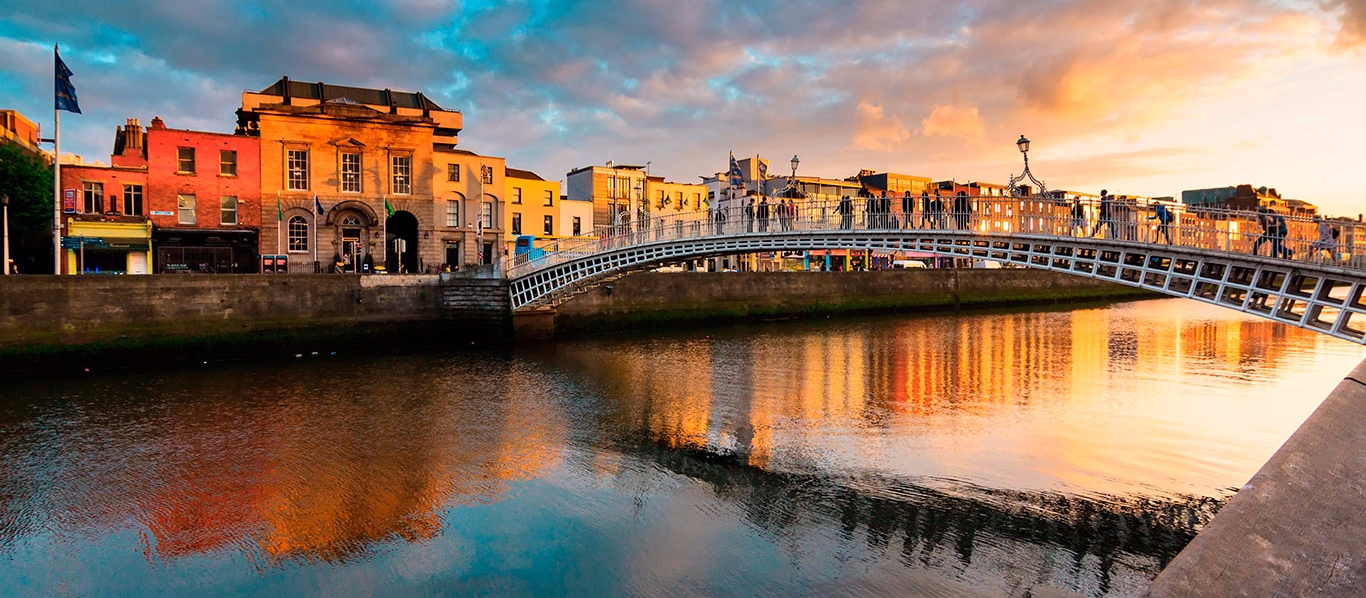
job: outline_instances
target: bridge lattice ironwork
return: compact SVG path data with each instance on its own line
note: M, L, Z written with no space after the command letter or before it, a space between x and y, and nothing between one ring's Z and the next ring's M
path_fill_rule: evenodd
M1360 343L1366 343L1366 226L1359 221L1311 219L1251 212L1164 205L1171 217L1165 221L1157 216L1156 203L1122 199L1109 202L1032 197L962 197L912 198L908 211L902 199L800 202L793 211L769 206L767 219L761 218L764 210L733 206L694 212L682 211L598 229L589 235L563 240L505 261L503 269L509 281L514 310L556 305L578 293L635 270L695 259L761 252L828 250L865 250L882 253L912 252L972 260L987 260L1105 280L1223 306Z

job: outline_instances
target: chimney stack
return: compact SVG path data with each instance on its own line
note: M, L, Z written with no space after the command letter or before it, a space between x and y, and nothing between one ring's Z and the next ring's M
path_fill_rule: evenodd
M154 116L151 122L151 129L165 129L167 128L163 120L158 116Z

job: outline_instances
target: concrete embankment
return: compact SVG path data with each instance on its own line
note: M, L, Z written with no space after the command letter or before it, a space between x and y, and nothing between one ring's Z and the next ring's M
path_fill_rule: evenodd
M872 272L671 273L638 273L587 291L542 317L552 319L556 334L671 326L675 325L836 314L884 313L1107 300L1156 296L1151 293L1129 287L1061 273L1020 269L956 269L936 270L910 269Z
M1289 439L1152 583L1144 596L1156 598L1314 597L1345 597L1366 595L1366 424L1366 362L1362 363L1342 382Z

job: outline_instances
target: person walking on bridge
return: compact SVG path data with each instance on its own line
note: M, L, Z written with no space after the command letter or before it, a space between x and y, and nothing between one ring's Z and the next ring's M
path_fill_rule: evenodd
M1336 264L1338 260L1337 243L1337 233L1325 219L1320 214L1313 217L1317 227L1318 238L1310 244L1315 255L1316 259L1320 253L1326 253L1331 261Z
M914 208L914 200L909 190L904 192L902 200L902 216L903 220L902 227L908 229L913 227L912 219Z
M767 196L763 196L757 208L757 214L759 225L759 232L764 233L768 232L768 228L770 215L770 206L768 202Z
M747 234L754 232L755 206L754 199L752 195L744 208L744 215L746 230Z
M1070 213L1072 234L1085 234L1087 225L1084 207L1080 198L1074 198Z
M1148 220L1157 220L1159 234L1163 236L1168 245L1173 244L1170 231L1171 225L1175 218L1174 214L1165 206L1161 204L1155 204L1153 215L1148 218Z
M932 211L932 201L927 189L926 191L922 191L921 200L922 205L921 208L921 228L930 228L932 225L929 219ZM938 194L938 190L936 188L936 195Z
M1089 236L1094 237L1103 227L1107 227L1107 234L1105 238L1115 238L1116 234L1115 225L1113 219L1113 198L1108 195L1108 191L1103 189L1100 196L1098 220L1094 228Z
M845 230L851 230L852 228L854 210L852 200L848 195L842 197L837 207L837 211L840 215L840 229Z

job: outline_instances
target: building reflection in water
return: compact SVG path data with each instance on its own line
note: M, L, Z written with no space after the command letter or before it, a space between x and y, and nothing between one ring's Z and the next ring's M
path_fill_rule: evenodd
M631 583L656 569L695 570L733 523L809 570L822 570L810 560L865 558L1019 596L1040 579L1090 595L1130 595L1169 560L1289 434L1344 372L1324 372L1324 362L1354 364L1363 351L1326 337L1183 301L1152 301L1103 309L777 324L565 342L518 354L458 353L347 361L323 358L269 367L226 367L148 377L138 373L17 390L31 400L0 402L0 554L49 536L71 545L136 529L146 561L154 566L209 555L240 555L258 571L281 571L283 565L369 566L380 548L440 543L454 529L480 525L474 511L520 501L516 489L546 482L539 501L507 508L519 520L572 521L620 544L557 555L576 563L590 552L619 551ZM679 536L612 536L603 530L650 511L652 502L691 505L665 514ZM460 538L503 535L507 524ZM715 504L687 503L697 487ZM739 560L727 576L761 567ZM677 561L632 559L638 554L674 556ZM629 512L613 507L618 496L631 496ZM650 543L665 546L657 552L635 552Z
M285 377L262 381L235 370L196 374L193 385L171 386L155 379L122 396L97 393L41 421L0 421L0 431L27 430L32 435L4 447L9 474L0 479L0 494L43 504L21 507L53 516L52 527L87 534L133 527L141 529L147 559L167 559L222 550L241 550L263 567L285 560L344 562L377 543L429 539L440 533L447 508L499 500L511 481L534 478L557 466L565 432L564 421L550 396L515 391L508 381L537 377L503 360L443 364L448 371L430 371L431 360L412 365L397 357L383 363L387 376L329 370L346 364L310 365L275 372ZM30 493L44 484L25 475L31 472L53 479L50 493Z

